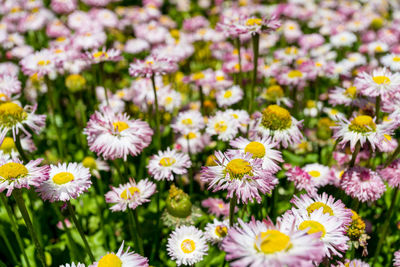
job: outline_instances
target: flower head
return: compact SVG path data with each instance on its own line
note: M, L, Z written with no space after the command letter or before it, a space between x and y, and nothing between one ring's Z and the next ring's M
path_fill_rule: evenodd
M183 153L178 152L173 149L167 148L165 152L159 151L157 155L152 156L147 167L151 175L157 180L165 180L172 181L174 178L174 174L179 175L186 174L188 168L190 168L192 164L188 155Z
M130 64L129 71L130 75L137 77L146 77L148 78L154 75L163 75L169 73L175 72L177 69L177 65L175 61L165 57L160 57L156 55L151 55L144 60L136 60L134 63Z

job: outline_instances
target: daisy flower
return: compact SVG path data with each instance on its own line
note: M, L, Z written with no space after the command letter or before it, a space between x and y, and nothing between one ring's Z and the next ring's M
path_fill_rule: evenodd
M168 239L167 248L168 253L172 260L176 261L178 266L183 265L193 265L196 263L201 261L206 254L207 256L208 247L203 232L199 230L193 226L181 226L173 231Z
M336 87L329 92L329 98L328 100L330 105L342 105L349 106L357 100L357 94L358 92L357 87L352 85L353 86L349 86L346 88Z
M317 191L317 189L323 186L327 185L332 178L332 173L328 167L317 163L312 164L308 164L301 168L296 166L289 169L286 173L289 181L293 181L297 189L301 190L305 189L309 194L314 195Z
M369 169L360 166L356 166L346 171L342 176L341 183L341 187L345 192L345 193L353 198L357 198L361 202L371 201L375 201L381 197L386 190L386 187L378 173Z
M219 151L215 151L215 162L218 166L207 166L202 168L201 179L209 184L209 189L213 188L213 192L223 190L227 190L228 192L227 198L232 198L237 197L237 203L247 203L255 199L259 204L261 201L261 194L271 193L274 187L278 184L278 180L268 171L267 171L262 168L263 160L259 158L253 158L252 154L239 151L235 153L223 153Z
M205 236L207 240L213 244L217 244L221 242L226 236L229 228L229 220L220 221L216 219L214 219L212 223L208 223L205 228Z
M152 182L147 179L141 180L137 183L133 179L129 179L129 182L118 187L111 187L111 191L107 192L105 195L105 199L107 203L116 203L110 208L112 212L119 211L125 211L128 207L131 209L136 209L136 207L141 205L150 201L150 197L155 193L156 189L156 185Z
M85 168L89 168L91 172L96 178L101 179L99 170L100 171L109 171L110 169L108 165L105 161L100 160L100 159L89 156L87 156L82 160L82 164Z
M50 165L49 175L49 179L43 182L36 190L42 198L44 200L49 200L50 202L59 201L68 201L71 199L75 199L84 192L88 190L92 183L90 179L90 170L77 163L60 163L57 165Z
M21 68L24 74L29 76L36 75L40 77L51 73L56 71L56 63L54 58L54 54L49 50L45 49L40 51L36 52L25 57L20 61Z
M225 203L222 199L214 198L208 198L204 200L201 203L203 207L208 208L208 212L218 217L220 216L227 217L229 214L229 203ZM238 209L236 206L235 209Z
M234 267L257 266L269 266L273 267L286 266L290 267L301 266L312 266L311 261L320 262L324 255L324 245L319 239L319 234L313 234L309 235L304 231L297 231L288 227L284 227L279 223L275 227L272 222L262 221L255 221L254 219L248 223L244 223L240 218L238 226L229 229L227 237L222 242L222 248L226 253L226 259L230 261L230 266Z
M276 103L278 105L284 104L285 105L288 107L292 107L293 105L292 101L289 98L285 97L285 95L283 89L280 85L272 85L265 90L261 96L261 97L270 102Z
M341 119L345 119L345 114L341 112L337 109L328 107L325 107L322 109L324 113L326 113L331 120L336 121L340 120Z
M334 132L333 139L340 140L339 145L343 148L350 142L351 151L354 151L356 145L359 141L361 146L362 146L366 143L370 144L373 151L377 146L380 150L382 147L382 142L385 142L385 135L391 135L395 124L376 124L374 119L367 115L360 115L355 117L350 121L348 121L344 118L342 118L337 122L337 126L333 126Z
M387 167L382 169L378 171L382 178L388 182L389 186L394 187L392 188L399 187L400 185L400 159L395 159L397 160L392 161Z
M30 186L39 187L41 183L47 180L49 176L49 169L48 165L39 167L38 165L42 162L43 159L32 160L28 163L24 165L23 162L18 159L10 159L6 157L0 157L0 192L7 190L6 196L9 197L14 189L29 188Z
M342 32L337 34L330 37L330 42L333 46L338 48L339 47L351 46L353 43L357 41L357 38L355 34L351 32L344 31Z
M345 229L341 220L324 212L324 208L322 207L310 213L306 210L299 209L287 211L282 217L282 224L288 227L292 227L293 224L296 230L306 230L308 234L312 234L319 233L321 241L324 243L324 249L325 255L329 258L336 256L342 257L342 252L345 252L348 248L347 242L350 240L345 234Z
M8 132L11 130L14 140L16 139L16 135L18 135L20 130L27 136L30 137L31 135L29 131L25 127L25 125L29 129L38 134L45 125L46 115L35 115L36 105L32 106L25 106L23 109L19 104L12 102L1 102L0 105L0 143L2 142Z
M386 67L391 69L393 71L399 71L400 69L400 55L398 54L388 54L384 56L381 59L382 64Z
M97 262L96 262L89 266L90 267L109 267L113 266L128 267L132 266L139 267L148 267L148 259L140 255L133 252L129 252L130 247L128 247L124 252L124 241L123 241L121 246L116 254L112 252L105 255Z
M231 146L244 152L245 153L251 153L253 158L259 158L263 160L262 168L268 171L275 173L281 169L278 164L283 161L280 151L273 149L277 144L272 141L270 137L257 137L252 141L242 137L238 137L237 139L230 141L230 146Z
M84 130L84 134L87 135L88 144L91 151L95 152L99 156L101 156L105 159L109 159L113 160L117 158L122 158L126 161L128 155L136 156L146 147L150 144L153 131L146 122L139 120L131 120L127 114L121 113L115 113L108 107L103 107L100 111L96 111L91 117Z
M241 88L239 86L235 85L225 90L221 90L217 92L216 97L217 103L219 107L225 107L230 106L240 101L243 97L243 92Z
M219 24L217 28L225 33L229 36L236 37L242 34L254 34L267 33L274 30L278 29L280 26L280 22L276 16L272 16L269 18L264 18L250 17L241 15L232 17L224 16L222 21Z
M400 266L400 250L399 250L394 253L393 266Z
M173 149L173 151L169 148L165 151L159 151L158 154L151 157L147 166L149 172L152 177L158 181L162 180L173 181L174 179L174 174L179 175L186 174L188 168L190 168L192 164L188 155L183 153L178 152Z
M355 259L349 260L351 259L346 259L344 263L338 261L337 264L339 264L334 266L337 267L370 267L370 265L366 262L363 261L359 259ZM396 266L395 264L394 266Z
M360 94L370 97L376 97L380 96L384 98L389 98L395 94L399 94L400 78L400 74L396 73L392 73L385 68L377 69L372 72L372 75L365 72L360 73L356 78L355 83L360 90Z
M121 53L122 52L116 49L110 49L106 50L104 47L102 50L99 50L85 53L85 58L93 63L97 63L107 61L117 61L121 59L123 58L120 55Z
M237 121L232 119L232 118L227 112L217 111L215 115L215 116L212 117L208 119L206 130L207 133L212 136L217 134L218 139L223 141L227 141L230 140L235 137L238 132L238 128L239 126Z
M71 264L68 264L68 263L64 265L60 265L59 267L85 267L85 264L77 262L79 263L75 264L73 261Z
M21 82L19 81L17 76L4 74L2 75L0 75L0 91L9 95L14 94L19 94L21 91Z
M130 75L136 77L140 76L141 77L145 77L149 78L155 75L163 75L169 73L175 72L178 67L176 62L166 57L160 57L156 55L150 55L144 60L137 60L133 63L130 64L129 71Z
M200 112L196 110L187 110L189 111L180 112L177 117L175 121L171 126L174 130L175 132L185 134L190 131L200 130L204 128L204 119Z
M189 149L191 154L196 154L202 152L205 146L207 146L211 141L211 137L207 134L202 134L198 131L191 131L179 137L175 142L176 146L175 147L179 150L183 151L185 153L189 153Z
M348 226L352 220L352 214L351 210L346 208L342 201L339 199L336 200L334 197L329 195L323 192L322 195L316 194L312 196L305 194L301 194L300 197L294 195L291 202L297 209L302 210L306 210L310 214L317 210L321 208L323 209L323 213L328 214L337 218L341 221L344 226Z
M290 145L299 143L303 137L300 131L301 121L297 121L294 117L291 116L288 110L277 105L270 105L262 111L262 116L256 120L256 124L254 128L250 131L250 136L257 134L263 136L272 136L272 140L275 142L281 143L284 148L286 148Z

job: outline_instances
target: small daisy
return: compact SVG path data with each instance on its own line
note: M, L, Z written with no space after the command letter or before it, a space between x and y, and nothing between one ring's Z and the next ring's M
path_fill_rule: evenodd
M8 95L15 94L19 94L21 91L21 82L19 81L17 76L4 74L2 75L0 75L0 92L6 93Z
M257 134L263 136L272 136L272 141L280 143L285 148L292 144L296 144L300 142L303 136L299 128L301 125L301 121L297 121L294 117L291 116L288 110L277 105L270 105L262 111L262 116L258 119L257 119L255 127L251 130L251 135Z
M99 156L101 156L105 159L109 159L113 160L117 158L122 158L126 160L128 155L136 156L146 147L150 144L153 132L147 123L140 120L131 120L127 114L121 113L115 113L108 107L103 107L100 111L96 111L91 117L84 130L84 134L87 135L88 144L91 151L95 152Z
M349 106L357 100L357 96L358 91L356 86L351 85L346 88L336 87L329 92L329 103L333 105L342 105Z
M399 71L400 69L400 55L398 54L388 54L384 56L381 59L382 64L386 67L391 69L393 71Z
M383 98L388 98L399 93L400 79L400 74L396 73L392 73L385 68L381 69L377 69L372 72L372 75L365 72L360 73L356 78L355 83L360 90L360 94L364 95L368 97L376 97L380 96Z
M27 136L30 137L31 135L29 131L24 127L26 126L34 132L39 133L45 125L46 115L35 115L36 106L25 106L23 109L19 104L12 102L1 102L0 105L0 143L2 142L8 132L11 130L14 140L16 139L16 135L18 135L20 130Z
M68 264L68 263L64 265L60 265L59 267L85 267L85 264L77 262L79 263L75 264L73 261L71 264Z
M353 198L357 198L361 202L371 201L375 201L381 197L386 190L386 187L378 173L369 169L362 167L357 166L350 169L345 172L344 173L341 180L341 187L345 192L345 193Z
M284 104L285 105L288 107L292 107L293 105L292 101L287 97L286 98L282 87L278 85L272 85L265 90L261 96L261 97L270 102L275 103L278 105Z
M393 266L397 266L396 267L400 266L400 250L399 250L394 253Z
M243 97L243 92L241 88L239 86L235 85L225 90L219 90L216 95L216 97L217 103L219 107L225 107L230 106L240 101Z
M134 63L130 64L129 71L130 75L136 77L145 77L149 78L155 75L163 75L169 73L175 72L178 67L176 62L166 57L159 57L156 55L150 55L144 60L136 60Z
M147 167L150 174L158 181L162 180L173 181L174 179L174 174L179 175L186 174L188 169L192 164L188 155L183 153L178 152L173 149L173 151L169 148L165 151L159 151L157 155L153 155L149 161Z
M102 50L99 50L90 52L86 52L84 58L88 60L93 63L97 63L107 61L117 61L123 58L120 55L121 53L122 52L116 49L110 49L106 50L104 47Z
M229 222L228 220L220 221L216 219L214 219L212 223L208 223L205 228L205 236L207 240L213 244L217 244L221 242L226 236L229 228Z
M128 207L133 210L138 206L150 201L150 197L155 193L156 189L156 185L152 182L148 181L148 179L140 180L137 184L134 179L129 179L129 183L121 185L118 187L111 187L111 191L105 194L105 199L107 203L117 203L109 209L114 212L117 211L125 211Z
M302 210L306 210L310 214L316 210L323 208L323 212L330 215L335 217L342 221L342 225L346 226L350 224L352 220L352 216L351 210L346 208L342 201L339 199L336 200L333 196L323 193L322 195L316 194L312 196L312 197L306 194L301 194L300 197L294 195L291 202L297 209Z
M312 234L319 233L321 241L324 243L324 249L325 255L329 258L336 256L342 257L342 253L348 249L347 243L349 239L345 234L345 229L341 220L324 212L324 208L322 207L309 214L307 210L296 209L298 210L291 210L285 213L282 217L282 224L290 227L295 226L295 229L302 230L306 230L308 234Z
M396 159L387 166L387 167L380 170L379 169L379 173L383 179L387 181L389 185L390 186L394 188L396 187L400 187L400 159Z
M53 53L49 50L44 49L40 51L36 52L25 57L20 61L21 68L25 75L31 76L36 75L40 77L52 73L56 71L56 62Z
M281 169L278 164L283 161L280 151L273 149L276 145L276 143L273 143L270 137L257 137L252 141L242 137L237 138L237 139L230 141L230 145L234 148L238 149L246 153L251 153L253 158L259 158L263 160L262 168L268 171L275 173Z
M97 158L91 157L92 156L87 156L82 160L82 164L85 168L89 168L91 172L96 178L101 179L99 170L100 171L109 171L110 168L106 162Z
M188 110L190 111L180 112L178 115L175 121L171 126L174 130L176 132L184 134L187 134L188 131L200 130L204 128L204 119L200 112L196 110Z
M340 119L344 119L346 118L345 114L341 112L338 109L327 107L322 108L323 112L327 114L330 119L334 121L338 121Z
M133 252L129 252L130 247L128 247L124 252L124 241L123 241L121 246L116 254L112 252L105 255L97 262L96 262L89 266L90 267L126 267L134 266L137 267L148 267L148 259L140 255Z
M222 199L212 198L208 198L204 200L201 203L203 207L208 208L208 212L218 217L220 216L227 217L229 214L229 203L225 203ZM235 209L238 209L236 206Z
M315 164L310 164L306 165L302 168L296 166L289 169L286 173L289 181L293 181L297 189L301 190L305 189L309 194L314 195L317 191L317 189L323 186L327 185L332 178L332 174L330 168L317 163L313 163Z
M339 265L334 265L334 267L370 267L370 265L366 262L363 261L359 259L355 259L349 260L351 259L346 259L344 263L338 261L337 264ZM396 266L395 264L394 266ZM400 266L399 264L398 266Z
M203 232L199 230L193 226L181 226L173 231L168 239L167 248L169 256L176 262L178 266L183 265L193 265L196 263L201 261L206 254L207 256L208 247Z
M88 190L92 183L90 179L90 170L77 163L60 163L57 165L50 165L49 175L49 179L43 182L36 190L42 198L44 200L49 200L50 202L59 201L68 201L71 199L75 199L84 192Z
M30 162L24 165L23 162L17 159L11 159L4 157L0 157L0 192L7 190L6 196L9 197L14 189L29 188L30 186L39 187L41 183L47 180L49 176L49 169L48 165L39 167L38 166L42 161L44 159L38 159Z
M348 121L344 118L340 119L337 124L339 126L333 126L332 128L335 132L333 138L340 141L339 144L343 148L350 142L351 151L354 151L356 145L359 141L361 146L362 146L366 143L370 144L373 151L377 146L380 150L382 147L382 142L385 142L385 135L392 135L393 129L396 126L392 123L388 123L376 124L374 119L367 115L360 115L355 117L350 121Z
M330 37L330 43L335 47L341 47L350 46L355 42L357 41L357 38L355 34L351 32L344 31L342 32L337 34Z
M237 134L239 125L237 121L232 119L232 118L227 112L217 111L215 115L215 116L212 117L208 119L206 130L207 133L212 136L217 134L218 139L223 141L227 141L233 139Z
M230 266L234 267L255 266L275 266L273 267L284 266L292 267L301 266L314 266L311 264L312 260L318 264L322 259L324 255L324 245L319 239L320 234L313 234L309 235L304 231L297 231L293 228L289 229L290 227L280 225L279 222L275 227L272 222L251 220L248 224L239 219L239 225L229 229L227 237L222 242L222 248L226 253L226 259L230 261Z
M228 192L227 198L232 198L237 197L237 203L247 203L255 199L259 204L261 201L261 194L271 193L274 187L278 184L278 180L268 171L262 169L263 160L259 158L253 158L251 154L238 151L235 153L223 153L219 151L215 151L215 162L218 166L207 166L202 169L201 179L209 184L209 189L213 188L213 192L223 190L227 190Z
M207 146L211 141L211 137L207 134L202 134L198 131L191 131L179 137L175 142L176 146L175 147L185 153L189 153L189 149L191 154L196 154L202 152L206 145Z

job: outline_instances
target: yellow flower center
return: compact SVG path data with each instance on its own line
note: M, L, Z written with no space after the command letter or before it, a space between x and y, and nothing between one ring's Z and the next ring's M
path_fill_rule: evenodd
M193 74L193 77L192 75L193 80L199 80L204 78L205 77L204 73L200 72Z
M292 54L296 54L298 53L298 49L295 47L287 47L286 49L285 47L285 51L284 49L285 54L289 55Z
M313 203L307 207L307 211L309 215L316 210L320 209L321 207L323 208L323 212L324 214L328 213L332 216L334 216L334 214L332 208L321 202L315 202Z
M266 151L264 146L262 143L254 141L255 142L251 142L244 148L245 153L251 153L253 156L253 158L263 158L265 155Z
M228 230L226 226L222 226L218 225L219 226L216 226L215 230L215 234L219 237L223 238L224 237L228 234L227 233Z
M251 170L252 172L252 167L251 167L249 162L245 160L241 159L232 159L226 166L226 167L225 171L230 174L231 178L234 178L239 179L244 177L244 175L252 175Z
M189 139L193 139L197 137L197 136L194 132L190 132L184 136L186 137L184 138Z
M72 75L68 75L65 81L65 86L66 84L67 88L74 90L79 90L83 88L85 86L86 82L85 78L82 76L78 74L70 74Z
M232 97L232 91L231 90L227 90L224 94L224 98L228 98Z
M176 159L175 158L167 157L163 157L160 161L159 163L164 167L169 167L176 163Z
M121 132L129 128L129 126L126 122L120 121L115 122L113 124L114 128L114 132L115 131Z
M292 244L289 236L283 233L278 230L268 230L265 232L261 232L259 236L256 237L255 247L256 249L257 250L266 254L271 254L282 251L286 251L290 249L292 246ZM260 245L257 244L260 242Z
M182 122L181 120L182 124L187 125L192 125L193 123L192 119L189 118L185 118L187 119L183 119Z
M195 249L196 248L195 243L193 240L189 239L186 239L182 241L181 246L182 251L186 254L188 254L192 253Z
M223 75L220 75L216 76L216 78L217 81L221 81L225 80L224 76Z
M50 60L41 60L37 62L37 65L42 66L46 66L50 64Z
M261 124L266 128L273 130L280 130L290 128L291 124L292 126L292 121L291 116L288 110L277 105L270 105L262 111L262 119Z
M281 86L277 85L273 85L269 87L268 88L266 91L266 97L268 100L275 101L280 98L284 97L284 92Z
M98 58L103 57L108 58L108 54L106 52L100 51L98 51L92 54L94 58Z
M389 84L390 83L390 79L386 76L375 76L372 78L375 83L381 85Z
M172 29L170 32L171 36L175 39L179 39L180 37L180 33L178 29Z
M351 123L349 127L350 130L353 131L361 133L365 133L373 131L377 130L376 129L376 125L371 117L367 115L362 115L355 117L351 122Z
M290 78L299 78L303 76L303 73L301 71L297 70L292 70L288 72L287 76Z
M11 162L0 166L0 177L7 180L16 179L23 177L25 177L27 174L28 176L28 170L23 164Z
M383 52L383 50L382 46L378 45L375 47L375 51L378 52Z
M127 189L126 189L121 193L120 197L124 199L125 200L132 199L132 198L135 194L136 193L140 193L140 190L136 187L131 187ZM128 189L130 194L128 197Z
M316 107L316 102L313 100L308 100L306 103L307 108L310 109Z
M321 233L321 238L325 236L326 232L326 230L324 226L320 223L316 221L312 220L305 220L307 221L303 221L299 226L299 230L304 230L309 229L307 232L308 234Z
M220 121L216 123L215 122L214 128L217 133L222 133L226 131L228 126L227 125L225 122L226 121Z
M361 235L365 232L365 227L366 227L365 223L362 219L355 211L351 210L351 211L353 214L351 223L347 230L347 235L349 236L351 240L358 240Z
M390 135L384 134L384 136L387 141L391 141L392 139L392 137Z
M72 173L68 172L61 172L57 174L52 178L52 179L55 184L62 185L72 181L73 179L74 181L74 175Z
M88 156L83 159L82 164L83 166L92 170L95 169L97 169L97 164L95 158Z
M167 96L165 100L166 104L169 105L172 103L173 99L172 97L168 96Z
M351 98L355 98L357 92L357 88L355 86L351 86L347 88L345 92L345 96L346 95Z
M24 110L24 109L17 104L12 102L6 102L0 104L0 125L4 126L9 127L15 126L15 124L21 122L26 119L28 115Z
M251 19L247 19L246 24L246 26L250 26L261 25L262 23L262 19L256 18L249 18Z
M106 254L106 255L102 257L99 261L97 266L100 267L120 267L122 266L122 262L120 258L114 254Z
M395 56L391 59L395 62L400 62L400 56Z
M0 150L1 150L5 152L6 153L10 153L11 151L16 149L16 148L13 138L9 137L5 137L2 144L1 143Z
M308 172L311 177L316 178L320 177L320 175L321 175L319 171L315 170L310 171Z

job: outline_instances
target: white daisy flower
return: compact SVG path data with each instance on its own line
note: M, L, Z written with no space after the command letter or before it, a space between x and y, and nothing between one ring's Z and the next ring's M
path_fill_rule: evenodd
M280 151L273 149L277 146L276 142L272 142L271 137L258 137L258 136L254 138L254 141L252 141L242 137L238 137L237 139L230 141L230 145L234 148L244 151L244 153L251 153L253 158L259 158L263 160L262 168L268 171L275 172L279 171L281 169L278 164L283 161L282 156Z
M400 54L387 54L381 58L381 61L384 66L389 68L393 71L399 71L400 69Z
M246 133L247 131L247 127L250 122L250 117L246 110L238 110L228 109L224 112L232 117L234 120L238 122L239 128L239 129L242 133Z
M339 47L350 46L355 42L357 41L357 38L355 34L351 32L344 31L342 32L330 37L330 43L335 47Z
M334 108L326 107L325 107L322 109L324 113L326 113L331 120L336 121L340 120L341 119L345 119L345 114Z
M381 96L385 98L389 98L395 94L399 94L400 80L400 74L396 73L392 73L385 68L381 69L376 69L370 74L363 72L356 77L355 83L360 90L360 93L368 97L374 97Z
M64 265L60 265L59 267L85 267L85 264L77 262L79 263L75 264L73 261L71 264L68 264L68 263Z
M243 92L241 88L239 86L235 85L225 90L219 90L216 95L216 100L219 107L225 107L230 106L240 101L243 97Z
M178 266L183 265L193 265L198 262L200 262L207 253L208 249L207 243L202 231L193 226L182 226L175 229L172 233L168 239L167 248L169 256L174 260L175 260Z
M207 123L206 132L211 135L217 135L218 139L223 141L227 141L230 140L235 137L238 132L239 124L237 121L232 119L232 118L227 112L217 111L214 117L209 118Z
M185 134L189 131L197 130L201 130L204 126L204 119L200 112L196 110L188 110L190 111L180 112L178 115L175 122L171 125L175 132Z
M184 152L185 153L189 153L189 149L187 148L190 148L190 153L195 154L202 152L205 146L207 146L211 141L211 137L207 134L202 134L198 131L191 131L186 134L179 137L175 142L175 148Z
M148 259L140 255L133 252L129 252L130 247L128 247L124 252L124 241L123 241L121 246L116 254L112 252L113 253L108 253L101 258L98 262L96 262L89 266L90 267L126 267L148 267Z
M178 152L173 149L173 151L169 148L165 151L159 151L157 155L153 155L149 161L147 167L149 172L153 177L155 179L159 181L164 180L172 181L174 178L174 174L179 175L186 174L188 168L190 168L192 164L188 155L183 153Z
M389 49L389 45L381 41L374 41L372 42L371 42L367 45L367 49L369 53L370 54L374 54L387 52Z
M92 183L90 179L90 170L86 168L81 164L75 163L60 163L57 165L50 165L49 179L42 183L36 190L42 198L44 200L49 200L50 202L59 201L68 201L71 199L75 199L81 194L86 191L90 187Z
M219 243L226 237L229 227L229 220L220 221L216 219L214 219L212 223L208 223L205 228L205 236L207 240L213 244L215 244Z

